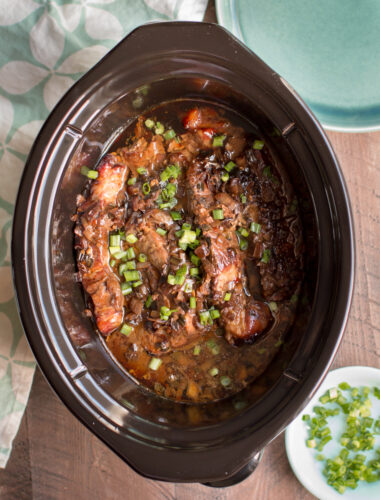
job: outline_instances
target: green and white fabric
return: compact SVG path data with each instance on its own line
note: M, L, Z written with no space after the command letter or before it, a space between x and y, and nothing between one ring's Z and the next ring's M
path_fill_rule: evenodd
M0 38L1 42L0 61L0 179L0 467L5 467L26 405L34 373L35 363L25 338L17 313L11 276L10 245L12 218L19 180L30 148L45 118L65 91L123 37L135 27L148 21L178 19L200 21L203 17L208 0L0 0Z

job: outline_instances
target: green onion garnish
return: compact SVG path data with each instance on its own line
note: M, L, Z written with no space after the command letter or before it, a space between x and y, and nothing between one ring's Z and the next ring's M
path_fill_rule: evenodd
M145 182L147 183L144 183L142 187L143 193L144 195L148 195L150 193L151 189L149 182Z
M182 217L180 213L181 212L175 211L171 211L170 213L173 220L176 221L181 220L182 218Z
M268 166L264 167L263 171L263 175L270 178L271 176L272 178L271 166Z
M221 176L222 183L223 182L227 182L229 179L229 174L228 172L224 172Z
M201 261L201 259L193 253L191 253L191 261L195 266L199 266L199 265Z
M133 244L132 245L138 241L138 238L133 234L131 233L126 236L126 240L129 244Z
M140 253L138 257L139 262L143 263L147 261L147 257L144 253Z
M148 308L151 306L153 299L151 295L149 295L146 300L145 303L145 307Z
M164 170L160 175L161 181L165 182L171 179L172 178L177 179L181 172L181 169L178 164L174 164L167 166Z
M128 179L127 184L130 185L134 185L136 183L137 179L136 177L131 177L133 178Z
M188 269L186 264L184 264L178 269L175 276L175 280L176 284L181 285L184 283Z
M130 260L135 259L136 256L133 248L132 247L127 249L127 259Z
M165 128L164 130L164 125L159 122L157 122L156 125L155 130L155 134L161 135L162 133L163 135Z
M260 224L256 222L252 222L250 226L250 231L255 233L258 234L259 234L261 230L261 226Z
M242 194L241 193L240 198L242 203L245 204L247 202L247 198L246 195Z
M109 263L110 267L112 267L116 264L116 260L115 259L111 259Z
M218 135L220 136L215 136L213 140L212 145L214 147L222 147L225 139L227 137L224 135Z
M115 234L117 235L110 235L109 239L110 243L109 247L110 246L115 247L117 246L120 246L121 239L119 234Z
M135 288L141 285L142 285L143 282L140 280L137 281L132 283L133 288Z
M210 314L210 315L212 319L216 319L220 317L220 313L218 309L211 309L209 310Z
M144 168L144 167L141 167L137 168L137 170L138 174L142 175L146 175L147 173L147 169Z
M156 231L159 235L163 236L166 235L167 231L161 228L157 228Z
M108 249L110 254L113 255L118 254L116 253L120 252L120 246L112 247L111 245Z
M90 169L86 166L82 166L80 170L81 174L89 178L90 179L95 179L98 177L98 173L96 170L92 170Z
M249 231L245 228L242 227L238 229L238 232L242 235L240 236L247 237L249 236Z
M236 165L233 161L229 161L224 167L224 168L227 172L231 172L234 168Z
M208 310L206 311L202 311L199 313L200 319L201 324L205 326L205 325L210 324L211 326L212 322L212 319L209 311Z
M231 383L231 379L227 376L222 376L220 379L221 386L222 384L224 387L228 387Z
M122 293L123 295L127 295L132 292L132 288L130 284L128 283L122 283L121 286Z
M259 150L263 149L264 145L264 141L262 140L255 140L253 144L253 149Z
M170 129L164 133L164 136L165 140L169 140L174 138L176 134L173 129Z
M176 311L176 310L177 309L171 310L167 307L166 306L162 306L160 309L160 318L165 321L168 320L172 313Z
M197 356L200 354L201 350L201 346L197 345L194 348L193 353L196 357Z
M158 369L161 365L162 364L162 360L158 358L152 358L149 363L149 368L154 371L158 370Z
M133 260L131 260L125 263L126 268L124 269L129 270L135 270L136 268L136 262Z
M190 308L192 309L196 309L196 298L192 296L191 298L190 296Z
M214 377L215 376L219 373L219 369L216 367L214 367L209 370L209 374Z
M268 263L270 259L271 255L271 250L269 249L265 249L263 252L261 260L261 262L266 263Z
M154 126L154 122L153 120L148 118L148 119L145 120L145 125L148 129L152 129Z
M223 220L224 218L223 210L221 209L216 209L212 211L214 220Z
M179 245L181 249L185 251L186 250L188 245L195 242L196 238L196 232L189 229L182 229L182 234L178 242ZM184 227L184 226L185 225L181 226Z
M125 323L121 326L120 333L125 334L123 335L129 336L133 329L134 328Z
M167 282L171 285L175 285L176 283L176 279L174 275L170 274L169 274L167 278Z
M199 268L190 268L190 275L193 276L198 276L199 274Z
M248 248L248 241L246 239L242 238L240 240L239 246L242 251L246 251Z
M126 282L129 282L136 281L140 280L140 275L138 271L134 270L128 270L124 272L124 277Z
M124 260L127 256L127 251L125 250L121 250L113 254L116 260L117 259L119 260L122 259Z
M229 301L231 298L231 294L230 292L226 292L224 297L224 301Z

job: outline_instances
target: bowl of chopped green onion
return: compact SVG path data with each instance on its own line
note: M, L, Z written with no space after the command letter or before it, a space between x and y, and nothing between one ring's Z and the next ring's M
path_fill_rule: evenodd
M286 449L289 462L297 478L313 495L322 500L331 500L341 498L374 500L380 498L380 369L361 366L352 366L337 369L329 373L325 380L304 410L288 427L285 434Z

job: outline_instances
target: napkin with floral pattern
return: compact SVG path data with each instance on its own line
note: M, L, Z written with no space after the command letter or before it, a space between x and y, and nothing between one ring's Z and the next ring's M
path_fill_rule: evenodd
M28 152L45 118L65 91L133 28L148 21L177 19L201 21L207 4L206 0L0 0L0 38L1 42L0 61L0 179L0 467L5 467L10 454L13 440L18 430L29 395L35 368L35 362L29 348L17 313L11 276L10 245L12 218L18 186Z

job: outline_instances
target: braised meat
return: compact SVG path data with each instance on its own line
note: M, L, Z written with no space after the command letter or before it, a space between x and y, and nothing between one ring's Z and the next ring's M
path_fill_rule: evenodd
M87 194L78 197L75 232L79 277L87 294L97 327L115 356L131 375L164 396L177 399L203 401L217 399L240 389L261 372L281 344L285 324L290 325L294 317L296 300L302 278L303 256L302 234L296 198L286 177L272 156L266 141L228 119L223 113L207 106L198 106L179 112L181 127L177 116L171 127L153 116L138 118L133 134L128 134L124 145L104 157L98 168L84 171L92 180ZM258 357L256 346L267 347L270 355Z

